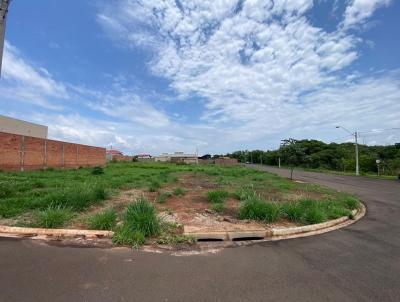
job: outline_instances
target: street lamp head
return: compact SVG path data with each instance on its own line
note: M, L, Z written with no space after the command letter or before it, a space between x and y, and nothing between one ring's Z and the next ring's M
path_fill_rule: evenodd
M340 126L335 126L335 128L340 128Z

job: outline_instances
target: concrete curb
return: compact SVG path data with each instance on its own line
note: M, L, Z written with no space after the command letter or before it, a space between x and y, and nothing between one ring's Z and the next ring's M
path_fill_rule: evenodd
M91 230L67 229L56 229L36 228L16 227L4 226L0 226L0 236L9 237L19 237L56 238L81 238L83 237L87 239L106 238L111 238L113 234L113 231Z
M347 217L343 217L333 220L318 224L288 228L271 228L234 231L227 231L205 232L200 231L192 232L184 232L184 235L193 236L199 240L211 240L232 241L243 238L255 238L263 240L249 240L249 243L264 241L271 241L287 239L310 236L329 232L344 227L356 222L364 216L366 212L365 206L361 202L361 207L357 210L353 210L353 220ZM0 237L28 238L37 239L56 239L73 238L96 239L110 239L113 235L113 231L93 230L67 229L57 229L35 228L0 226Z
M184 232L184 235L191 236L203 241L208 240L221 240L225 241L243 238L258 238L257 242L262 241L269 241L286 239L316 235L332 231L349 225L359 220L366 214L366 207L361 203L360 209L352 211L353 220L346 216L318 224L287 228L273 228L261 230L246 230L236 231L200 232L202 231L194 232ZM256 240L249 240L255 242Z

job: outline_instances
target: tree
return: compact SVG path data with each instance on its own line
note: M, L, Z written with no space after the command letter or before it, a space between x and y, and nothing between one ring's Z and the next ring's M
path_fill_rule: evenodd
M304 148L297 143L297 140L290 138L288 139L283 139L281 145L280 150L280 154L283 161L289 165L291 172L290 180L294 179L293 178L293 171L295 166L298 166L303 164L306 162L307 156L305 152Z

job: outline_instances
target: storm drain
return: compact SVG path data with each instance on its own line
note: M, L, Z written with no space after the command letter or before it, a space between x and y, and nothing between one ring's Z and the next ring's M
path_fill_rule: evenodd
M257 237L251 236L253 237L243 237L233 238L232 241L250 241L261 240L265 238L263 237Z
M201 238L196 240L199 242L219 242L223 241L223 239L217 238Z

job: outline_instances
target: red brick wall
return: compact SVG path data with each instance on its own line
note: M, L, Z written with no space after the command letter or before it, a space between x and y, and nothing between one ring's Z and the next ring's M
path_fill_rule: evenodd
M58 168L73 168L103 165L106 163L105 148L96 147L51 140L0 132L0 169L7 170L35 170L49 167Z

